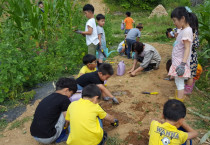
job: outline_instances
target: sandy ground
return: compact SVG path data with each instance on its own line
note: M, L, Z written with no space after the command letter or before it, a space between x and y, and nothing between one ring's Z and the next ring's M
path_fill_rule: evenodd
M114 105L110 102L101 101L100 104L104 110L118 118L120 124L117 128L113 128L108 122L104 122L104 128L108 133L109 137L116 136L117 133L120 139L125 140L125 144L142 145L148 144L148 131L151 120L156 119L160 119L164 102L168 100L168 97L174 95L175 86L173 81L167 81L162 79L166 76L165 63L170 55L172 49L170 45L155 43L149 43L156 47L162 57L161 65L159 70L156 70L145 73L142 73L135 77L130 77L127 73L123 76L117 76L116 73L117 65L119 61L124 60L126 67L127 72L131 68L132 64L132 60L129 60L121 56L117 56L109 60L113 66L115 70L115 74L109 79L107 83L107 87L120 101L120 105ZM9 131L9 126L13 123L10 123L6 129L2 133L4 137L0 137L0 145L38 145L39 143L34 140L30 134L30 130L31 120L23 124L22 128L16 128ZM40 101L41 100L37 100L33 105L28 105L25 113L16 119L20 120L26 117L32 117L37 106ZM144 95L140 93L143 91L155 91L160 93L157 95ZM187 114L186 120L192 120L199 119L194 116ZM194 145L198 145L198 139L193 140ZM61 143L58 145L62 145L66 143ZM189 99L187 97L186 101ZM204 133L201 129L200 131Z

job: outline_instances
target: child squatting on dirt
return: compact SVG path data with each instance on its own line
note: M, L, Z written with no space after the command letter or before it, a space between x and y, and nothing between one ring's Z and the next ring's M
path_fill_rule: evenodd
M97 32L99 41L98 50L98 57L99 65L98 65L99 67L101 63L103 63L104 56L105 57L106 57L104 53L104 51L106 48L106 40L105 33L103 27L105 23L105 16L101 14L98 14L96 17L98 25L97 26Z
M83 86L84 87L90 84L96 84L100 89L102 93L102 96L105 101L109 101L111 98L114 103L118 104L119 102L104 85L104 81L109 79L114 73L114 71L111 65L106 63L102 63L98 69L99 70L91 73L89 73L85 74L76 79L77 83L78 90L83 90Z
M83 8L83 13L84 11L85 15L89 20L86 22L85 31L81 31L79 30L75 31L76 33L81 34L85 36L86 36L86 43L88 47L88 54L92 54L92 55L96 56L96 50L98 46L99 42L98 36L97 33L96 23L94 17L94 7L90 4L86 4Z
M143 70L145 71L149 71L153 69L158 69L160 64L161 58L161 57L156 49L152 46L148 44L144 44L140 42L134 42L132 46L135 52L133 65L132 69L127 73L130 73L130 76L133 77L135 76L137 72L139 72ZM141 62L140 67L139 66L136 70L135 68L137 64L137 62Z
M66 121L70 121L70 133L66 143L69 145L104 145L105 142L107 138L107 134L103 130L103 126L101 118L112 123L110 124L116 127L118 126L118 120L104 111L100 106L98 103L101 96L101 92L99 88L94 84L90 84L90 85L85 86L82 92L82 97L80 100L72 102L69 106L66 115Z
M177 87L178 93L178 95L174 97L180 101L184 101L184 80L191 77L190 64L191 54L191 50L193 39L193 33L192 29L189 24L192 20L191 18L192 14L184 7L178 7L174 9L171 14L171 17L175 25L178 29L181 29L176 39L176 42L173 48L172 55L172 64L169 71L168 75L176 77L175 78L175 82Z
M76 81L72 78L60 78L56 84L56 91L50 95L46 97L40 102L35 111L34 117L30 128L31 135L33 136L35 140L41 143L45 144L49 144L55 141L58 139L62 132L64 127L65 121L66 112L70 102L69 98L77 91L77 86Z
M197 132L184 122L186 114L186 108L184 104L181 101L173 99L172 100L168 100L164 105L163 112L163 117L165 120L164 124L154 120L151 122L149 134L150 135L149 144L150 145L155 145L159 144L168 145L181 145L185 143L186 141L196 137L198 134ZM186 132L179 130L180 127L182 127Z
M88 54L84 56L83 58L83 62L84 66L81 68L77 77L78 78L82 75L88 73L97 71L96 70L96 64L97 66L96 57L94 55Z

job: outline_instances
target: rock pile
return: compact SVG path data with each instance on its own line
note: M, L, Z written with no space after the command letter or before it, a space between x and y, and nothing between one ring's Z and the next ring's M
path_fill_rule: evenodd
M159 5L154 9L153 10L149 17L150 18L155 16L156 14L157 17L164 16L168 16L168 14L165 8L160 4L161 5Z

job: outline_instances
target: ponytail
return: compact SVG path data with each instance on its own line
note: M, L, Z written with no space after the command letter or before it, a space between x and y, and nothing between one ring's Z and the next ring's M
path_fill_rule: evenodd
M183 7L178 7L173 10L171 14L171 18L177 18L179 20L183 17L185 17L185 21L189 24L193 31L194 34L197 29L198 32L198 21L197 16L193 13L192 12L189 7L185 7L181 6Z
M197 16L193 13L189 13L190 24L189 22L189 24L193 31L194 34L197 30L198 33L198 20Z

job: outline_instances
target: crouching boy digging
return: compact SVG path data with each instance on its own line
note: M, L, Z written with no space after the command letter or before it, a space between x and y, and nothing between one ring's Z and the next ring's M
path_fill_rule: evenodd
M112 99L114 103L118 104L119 103L118 101L110 92L104 85L104 81L111 77L114 73L114 71L111 65L106 63L102 63L104 64L101 64L98 70L99 71L91 72L93 73L88 73L83 75L76 79L77 83L78 90L82 90L83 88L84 87L90 84L94 84L98 86L102 93L102 95L103 99L107 101L107 100Z
M56 84L56 91L42 100L37 107L34 115L34 119L33 120L30 128L31 134L38 142L45 144L49 144L55 141L60 135L64 127L66 111L70 103L69 98L70 97L77 91L77 85L75 80L71 78L60 78Z
M112 116L107 113L99 106L98 102L101 96L101 92L99 88L94 84L90 84L90 85L85 86L82 92L82 97L80 100L73 102L70 104L66 113L66 121L70 121L70 132L69 136L67 140L67 144L70 145L104 145L107 135L107 134L103 131L102 126L103 128L101 119L107 120L108 121L112 123L110 124L116 127L118 126L118 120L113 118Z
M165 121L163 124L158 122L158 121L153 120L151 124L149 133L150 137L149 141L149 145L181 145L185 143L187 139L188 140L194 138L197 136L197 132L190 127L190 126L185 123L184 119L186 115L186 109L184 104L180 101L173 99L168 101L164 104L163 115ZM187 132L184 132L180 130L177 129L181 127Z

